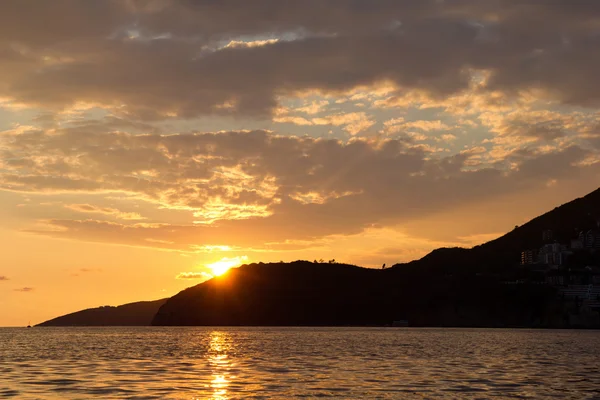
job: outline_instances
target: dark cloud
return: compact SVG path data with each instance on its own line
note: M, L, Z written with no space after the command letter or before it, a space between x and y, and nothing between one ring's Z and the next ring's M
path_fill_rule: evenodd
M316 34L362 34L386 29L400 23L405 24L410 21L433 19L464 19L488 21L505 24L515 30L529 28L531 22L537 22L536 29L542 33L557 29L584 30L599 19L600 7L594 2L583 0L571 1L567 0L549 1L528 0L516 2L509 0L450 0L446 1L428 0L384 0L362 1L333 0L325 2L318 0L296 0L281 2L269 0L260 0L249 3L243 0L211 1L167 1L160 3L138 3L137 11L140 25L153 32L169 32L181 36L220 37L231 35L252 35L265 32L284 33L292 31Z
M598 150L600 150L600 136L596 137L593 137L588 139L589 143Z
M185 117L217 113L235 113L254 116L269 116L275 106L277 96L304 90L340 91L384 80L393 81L404 90L418 89L442 98L467 88L471 80L470 70L485 70L490 74L487 89L515 93L531 89L541 89L540 96L568 103L594 107L600 104L600 87L595 73L600 69L599 40L600 8L594 2L492 1L316 1L222 1L196 1L104 2L57 1L56 6L33 6L30 2L7 1L0 4L0 37L7 38L0 45L0 94L24 102L49 107L64 107L82 101L111 107L123 114L143 118L163 118L174 114ZM278 36L287 39L267 46L217 48L232 39L258 39ZM116 34L127 31L136 38Z
M27 293L30 292L34 291L34 288L30 287L22 287L24 288L19 288L14 290L14 291Z
M12 43L25 46L48 46L77 39L106 38L117 33L119 29L133 22L133 15L124 1L83 2L76 0L59 0L51 2L39 2L35 0L9 0L0 4L0 43Z
M226 38L231 36L254 35L267 32L280 34L292 32L311 34L327 34L365 32L387 28L393 23L406 18L421 18L437 14L443 10L435 0L407 0L400 2L394 0L354 1L335 0L324 2L317 0L296 0L283 2L266 0L258 0L250 4L242 0L210 1L172 1L164 2L159 6L140 3L137 9L141 26L153 32L170 32L179 36L195 36L211 38Z
M0 281L8 281L9 279L8 277L4 276L0 276Z

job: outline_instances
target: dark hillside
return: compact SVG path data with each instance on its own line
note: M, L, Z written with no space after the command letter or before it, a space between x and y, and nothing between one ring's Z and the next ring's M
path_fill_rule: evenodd
M149 326L158 309L166 302L166 298L160 300L130 303L116 307L106 306L84 310L62 316L42 323L36 326Z
M533 219L527 223L496 239L470 249L449 248L437 249L421 259L405 264L395 264L395 268L403 268L407 266L437 270L443 269L448 270L456 269L479 270L491 269L496 270L515 265L519 263L522 250L539 248L543 245L542 234L544 230L552 230L554 234L554 239L562 243L568 243L570 239L574 237L578 231L596 228L600 217L600 188L584 197L576 199Z
M233 326L237 325L284 326L306 326L385 325L397 320L409 320L412 326L520 326L549 325L548 306L555 293L547 287L513 287L474 276L472 280L459 280L442 276L427 277L398 269L376 270L340 264L313 263L306 261L297 261L292 263L250 264L230 271L226 274L183 291L171 298L161 307L152 325L174 325Z

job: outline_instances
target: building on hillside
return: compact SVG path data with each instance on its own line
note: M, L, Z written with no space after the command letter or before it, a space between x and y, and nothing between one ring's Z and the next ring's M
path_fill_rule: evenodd
M592 229L587 231L583 231L579 233L579 239L582 243L583 248L590 249L600 249L600 231Z
M538 258L538 251L536 250L526 250L521 252L521 265L531 265L536 263Z
M554 236L553 233L553 231L549 229L547 229L542 232L542 238L544 243L548 243L552 241Z
M539 251L537 259L537 263L545 264L551 266L559 266L565 264L567 257L571 253L567 251L566 246L562 245L559 243L545 244Z

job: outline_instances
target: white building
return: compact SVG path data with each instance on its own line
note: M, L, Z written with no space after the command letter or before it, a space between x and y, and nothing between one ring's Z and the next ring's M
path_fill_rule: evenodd
M557 243L543 245L538 254L538 262L542 264L546 264L552 266L556 266L565 264L567 257L571 253L567 252L566 246Z

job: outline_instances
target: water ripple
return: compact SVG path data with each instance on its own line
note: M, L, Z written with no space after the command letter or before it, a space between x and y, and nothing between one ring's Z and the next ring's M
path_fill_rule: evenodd
M522 330L332 328L48 328L24 329L2 328L0 332L0 398L39 399L76 399L93 397L105 399L203 399L226 400L242 398L288 398L473 399L489 398L584 399L600 398L600 334L592 331L544 331Z

